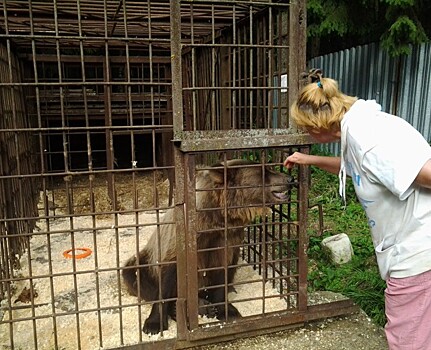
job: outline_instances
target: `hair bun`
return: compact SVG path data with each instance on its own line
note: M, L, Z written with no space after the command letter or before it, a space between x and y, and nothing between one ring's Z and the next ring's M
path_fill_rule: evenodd
M319 68L312 68L307 72L303 72L300 76L301 80L305 80L309 83L318 83L323 77L323 73L321 69Z

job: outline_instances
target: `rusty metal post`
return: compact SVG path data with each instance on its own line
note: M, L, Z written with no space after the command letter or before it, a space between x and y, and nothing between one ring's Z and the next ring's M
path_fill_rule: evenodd
M177 298L177 340L183 340L188 339L189 334L187 324L187 306L188 288L187 279L183 277L187 275L187 240L186 233L188 229L186 222L187 207L185 201L185 178L186 176L184 167L185 165L184 154L179 150L178 145L174 145L175 184L175 218L177 238ZM181 61L182 57L181 36L181 9L179 0L170 0L170 9L171 19L170 23L171 41L171 61L172 83L172 107L173 129L174 139L177 139L176 134L182 132L183 128L183 102L182 79L182 66Z
M306 62L306 5L304 0L292 0L290 6L289 33L290 31L289 42L289 82L288 86L289 92L289 99L288 103L290 107L296 98L297 98L300 87L299 77L301 72L305 70ZM290 122L289 124L290 128L294 127Z
M112 88L109 84L111 80L109 50L108 41L105 44L105 59L103 62L103 69L104 83L103 87L104 95L105 119L105 132L106 164L108 170L112 170L114 166L113 148L112 121L112 117L111 96ZM114 174L108 171L107 178L108 194L111 200L113 210L116 210L114 182ZM107 23L106 26L105 31L107 31Z
M186 237L185 255L187 260L187 269L186 274L181 275L182 277L187 276L187 306L189 330L197 329L198 325L198 254L197 239L196 224L197 220L196 193L196 171L195 156L192 154L186 154L185 159L185 185L186 190L185 197L185 207L186 229L185 235Z
M177 287L178 291L177 298L177 338L180 340L184 340L188 339L187 315L187 292L188 288L187 279L185 278L187 271L187 240L186 233L188 229L186 222L187 208L185 201L185 181L184 156L176 147L174 152L175 158L175 213L176 240L177 262Z
M308 178L310 173L307 166L300 166L299 169L298 180L299 184L298 193L298 203L299 207L298 216L299 227L298 230L299 237L298 248L299 270L298 293L299 291L298 300L298 307L299 311L304 311L308 308L307 293L307 285L308 263L307 251L308 249L307 223L308 207L308 197L309 183ZM310 150L308 146L298 148L300 152L308 154Z

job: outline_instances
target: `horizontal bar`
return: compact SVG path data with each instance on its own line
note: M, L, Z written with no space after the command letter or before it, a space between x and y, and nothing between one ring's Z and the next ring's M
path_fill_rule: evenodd
M289 129L252 129L248 130L228 130L206 131L185 131L175 132L174 138L174 142L182 152L193 152L221 150L242 149L267 148L274 147L285 147L297 145L308 145L314 143L309 135L295 132Z
M34 87L42 86L40 87L49 86L65 86L63 87L72 86L77 86L81 87L86 86L144 86L152 86L156 87L163 86L169 86L173 85L169 82L153 81L154 82L134 81L81 81L77 80L72 82L70 81L54 82L24 82L0 83L0 87L3 86L36 86ZM134 95L131 92L130 95ZM123 93L124 95L128 93Z
M88 42L89 41L101 41L105 42L114 41L135 42L162 43L166 43L170 44L171 39L154 38L122 37L96 36L92 37L88 36L70 35L66 36L62 35L49 35L27 34L0 34L0 38L9 39L30 39L34 40L49 39L55 40L82 41ZM169 33L167 31L167 36Z
M241 5L245 7L262 6L266 8L273 7L279 7L290 8L290 2L277 2L259 1L247 0L249 1L225 0L217 0L217 5L237 5L235 6ZM181 4L189 3L194 5L199 4L209 4L213 5L215 3L214 0L180 0Z
M111 131L115 134L117 133L116 131L126 134L127 131L134 132L134 134L148 134L154 132L158 133L172 131L172 125L141 125L137 125L121 126L96 126L58 127L31 127L27 128L5 129L0 129L0 133L12 133L31 132L38 133L45 132L51 135L55 134L54 131L59 131L58 135L64 132L77 132L81 131L82 133L89 132L99 131L100 132ZM69 117L69 120L76 120L72 117ZM159 119L159 117L154 117L154 119ZM135 117L135 119L139 119L139 117ZM54 118L60 120L62 118ZM144 119L151 119L148 117ZM81 119L84 119L84 115Z
M233 48L258 48L279 49L288 49L291 47L288 45L264 44L243 44L231 43L233 44L225 43L220 44L212 43L182 43L181 46L184 47L208 47L213 48L211 47Z
M132 56L127 57L123 56L109 56L109 63L127 63L125 62L134 63L148 63L152 62L154 64L171 64L171 59L170 57L154 55L150 57ZM87 55L84 53L83 61L91 63L106 63L106 56L104 55L101 56ZM37 57L36 62L58 62L58 58L57 55L40 54L36 54L35 57ZM76 56L60 54L61 62L81 63L82 61L80 56L76 55ZM19 55L20 58L31 61L33 60L33 55L27 54L23 55Z
M221 337L226 336L233 335L237 338L239 333L248 334L267 328L267 332L275 332L292 325L302 326L306 322L332 317L355 313L360 310L358 306L353 303L350 299L336 301L317 305L309 306L305 312L288 312L281 314L266 315L263 322L255 322L263 318L255 316L238 320L234 323L223 323L223 328L218 325L213 326L205 326L190 332L190 343L198 340L216 338L219 342Z

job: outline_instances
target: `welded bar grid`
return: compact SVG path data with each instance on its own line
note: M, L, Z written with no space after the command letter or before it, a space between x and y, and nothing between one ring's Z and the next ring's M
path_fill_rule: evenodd
M160 220L159 212L168 206L163 174L173 171L172 161L160 151L160 144L169 153L172 130L172 119L169 44L169 30L162 29L163 34L154 36L161 24L169 24L169 3L159 4L117 1L61 1L43 2L29 1L3 1L1 5L1 65L2 122L0 133L2 158L1 167L2 210L0 238L2 267L0 289L2 329L7 329L0 339L12 348L54 348L86 349L90 347L118 346L130 342L127 319L130 313L140 314L142 302L125 298L121 278L121 269L128 254L132 255L144 230ZM80 248L83 242L92 249L85 269L81 260L63 258L62 253L66 248ZM142 321L139 315L134 333L136 343L142 341ZM107 282L111 281L114 299L108 303L105 299ZM107 331L108 315L114 315L114 324L109 326L116 339L112 342ZM144 36L141 18L134 17L140 11L147 12ZM93 341L89 342L85 334L87 329L93 332ZM62 333L65 322L71 326L66 336ZM165 23L157 14L161 9L165 14ZM125 243L126 237L134 237L134 243ZM91 318L93 323L89 326L85 320ZM159 19L152 23L152 15ZM62 270L61 264L70 264ZM107 262L106 255L113 256Z
M303 173L296 170L289 174L292 178L288 193L288 200L282 205L273 205L268 202L262 216L243 228L245 239L243 243L233 245L230 237L232 230L239 229L226 221L224 225L225 231L225 243L219 246L199 248L199 244L187 255L187 276L189 297L188 302L189 315L194 317L189 319L189 324L193 332L193 339L196 340L207 337L205 329L208 325L198 318L196 309L200 310L205 307L198 299L196 293L192 292L198 288L199 293L218 288L224 288L226 300L234 294L235 305L253 305L253 316L269 317L280 312L298 312L301 304L307 301L306 296L299 293L305 277L302 273L306 268L307 262L302 245L307 239L305 231L300 228L304 213L301 208L307 197L307 191L300 183L298 176ZM216 271L224 271L225 280L222 284L202 287L197 277L193 272L202 256L218 252L227 258L228 250L236 247L241 249L241 260L235 265L226 265L226 260L220 265L198 269L198 274L203 275L210 274ZM257 161L249 167L281 167L281 161L286 155L300 149L295 147L273 151L261 149L247 153L239 151L229 156L235 159L253 159ZM215 189L194 190L197 180L193 176L189 181L187 207L198 207L197 200L199 193L220 189L224 185L224 191L247 189L250 185L232 184L216 185ZM193 209L188 221L189 229L187 233L188 240L192 237L192 243L204 235L218 234L220 228L216 228L199 231L199 222ZM227 152L216 153L212 152L196 154L186 163L193 167L195 163L213 163L214 158L227 162ZM215 208L196 209L196 215L220 209L225 211L226 219L230 211L240 207L251 209L256 206L243 203L238 207L234 206ZM227 280L228 272L235 268L239 277L232 283ZM211 167L201 167L195 172L187 172L198 177L202 177L201 172L211 171ZM256 291L260 289L260 293L244 294L244 289ZM226 165L220 165L225 168L225 176L230 177ZM209 324L217 325L219 321L213 319ZM244 308L244 316L251 311ZM282 300L278 306L272 302ZM224 327L226 333L229 325ZM224 301L226 309L228 301ZM265 203L264 196L261 203ZM276 159L281 160L277 164ZM271 159L270 164L267 159Z
M283 173L282 159L302 146L307 151L310 141L307 136L295 131L288 119L289 98L298 85L297 76L289 73L302 67L304 42L291 37L293 32L304 33L302 2L254 1L200 1L51 0L1 0L0 21L0 250L0 344L13 349L80 349L149 347L160 344L176 347L189 346L242 332L258 332L263 326L289 324L306 317L306 257L304 253L306 213L304 207L308 183L299 168L289 174L294 179L285 204L271 205L262 200L269 212L244 228L234 227L247 238L235 245L241 252L241 260L233 266L228 265L230 227L224 222L224 239L221 247L197 247L197 236L213 231L201 232L195 227L203 209L196 205L196 178L213 164L234 158L253 159L264 175L267 166ZM240 305L261 304L261 309L250 318L244 317L235 322L226 312L227 323L220 328L216 319L197 316L207 306L197 295L206 287L199 284L198 276L219 269L224 272L224 279L209 288L221 289L225 300L218 304L226 307L232 294ZM138 269L150 268L157 272L155 300L145 300L142 289L133 297L126 289L121 273L136 267L124 266L127 260L138 256L153 234L156 242L154 261L136 262ZM167 329L161 329L161 338L143 333L152 306L163 316L164 305L172 302L175 306L176 324L170 316ZM171 265L177 268L177 295L165 297L162 272ZM218 250L225 257L221 266L197 268L199 255ZM164 232L176 227L176 257L164 261ZM242 295L240 290L252 283L257 284L260 295ZM282 300L276 321L271 303L278 299ZM239 279L231 282L227 276L232 269L237 269ZM144 277L137 273L136 285L145 284ZM232 208L224 206L226 216ZM301 318L292 316L302 310ZM233 189L224 184L225 192Z
M229 28L224 24L226 20L222 14L227 11L225 2L211 4L211 9L206 16L211 27L211 33L201 34L199 21L194 18L197 12L195 1L189 5L190 16L185 16L182 22L182 30L190 27L190 43L186 41L182 43L185 68L184 85L186 130L254 129L288 127L286 88L281 86L281 76L286 77L289 53L288 36L289 3L271 3L255 2L234 4L232 10L232 24ZM244 13L248 14L243 21L236 19Z

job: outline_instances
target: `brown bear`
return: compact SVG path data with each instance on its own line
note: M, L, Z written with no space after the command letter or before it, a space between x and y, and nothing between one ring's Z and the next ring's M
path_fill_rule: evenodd
M240 247L244 238L244 226L248 225L258 216L265 215L270 205L285 202L288 198L287 192L293 179L286 174L274 171L260 164L246 160L235 159L198 170L196 176L196 218L197 232L199 300L200 313L223 320L242 316L231 303L225 303L225 281L231 284L233 280L240 253ZM174 221L174 209L169 209L162 218L162 223L151 235L146 246L139 253L139 262L134 255L126 263L122 273L129 293L149 301L172 299L177 297L176 244L176 235ZM150 314L144 323L143 332L155 334L168 328L168 316L176 319L175 300L161 303L154 303Z

